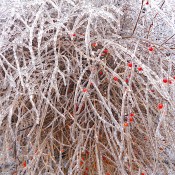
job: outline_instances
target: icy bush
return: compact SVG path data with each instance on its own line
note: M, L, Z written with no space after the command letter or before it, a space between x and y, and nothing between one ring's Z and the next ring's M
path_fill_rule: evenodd
M160 175L175 174L175 159L173 155L175 148L175 124L174 120L175 112L175 58L174 53L175 45L175 0L169 0L87 0L1 0L0 5L0 117L1 132L0 169L2 174L27 174L88 175Z

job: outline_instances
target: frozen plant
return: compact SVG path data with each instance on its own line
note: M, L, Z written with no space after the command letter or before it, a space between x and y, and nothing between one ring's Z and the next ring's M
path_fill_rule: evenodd
M175 57L174 53L175 47L175 0L27 0L17 0L9 1L1 0L0 5L0 117L1 134L0 141L0 174L37 175L44 175L48 174L59 175L169 175L175 174L175 159L173 155L175 148Z

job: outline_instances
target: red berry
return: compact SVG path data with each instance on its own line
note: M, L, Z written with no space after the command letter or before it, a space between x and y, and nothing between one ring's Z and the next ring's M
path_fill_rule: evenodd
M124 126L127 127L128 125L127 121L126 123L125 121Z
M132 67L132 63L128 63L128 67Z
M172 81L170 80L167 81L169 82L167 83L172 84Z
M116 77L113 78L114 81L118 81L118 78Z
M158 105L158 109L162 109L163 108L163 104L161 103L159 104Z
M85 89L84 87L83 92L85 92L86 94L87 90L86 87Z
M110 175L109 171L108 173L107 171L106 175Z
M134 117L135 114L134 113L130 113L130 117Z
M27 165L26 161L23 162L23 167L26 167Z
M145 175L145 173L141 173L141 175Z
M80 161L80 166L84 165L83 164L83 161Z
M150 3L147 1L146 4L147 5Z
M175 79L175 75L173 78Z
M99 75L103 75L103 72L101 71L100 70Z
M77 35L75 33L71 35L75 37Z
M124 81L127 83L130 81L127 79Z
M104 49L103 52L105 54L109 53L108 52L108 49Z
M154 50L153 47L149 47L149 51L153 52L152 51Z
M86 169L87 172L89 170L87 166Z
M129 118L130 122L133 122L135 120L131 117Z
M106 55L104 54L103 52L101 55L102 57Z
M92 47L97 47L97 43L92 43L92 45L91 43Z
M169 82L168 81L168 79L164 78L163 81L165 83Z
M138 67L138 71L142 71L143 70L142 67Z

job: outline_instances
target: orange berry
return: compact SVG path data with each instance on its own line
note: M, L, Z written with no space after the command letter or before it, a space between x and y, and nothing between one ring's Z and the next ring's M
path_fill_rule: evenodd
M158 105L158 109L162 109L163 108L163 104L161 103L159 104Z
M124 126L127 127L128 125L127 121L126 123L125 121Z
M92 47L97 47L97 43L92 43L92 45L91 43Z

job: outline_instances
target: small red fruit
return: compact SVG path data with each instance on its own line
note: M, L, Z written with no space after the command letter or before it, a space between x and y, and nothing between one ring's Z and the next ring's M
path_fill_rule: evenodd
M110 175L109 171L108 173L107 171L106 175Z
M172 81L170 80L167 81L169 82L167 83L172 84Z
M92 45L91 43L92 47L97 47L97 43L92 43Z
M145 173L141 173L141 175L145 175Z
M75 33L71 35L75 37L77 35Z
M149 2L147 0L146 5L149 5Z
M124 81L127 83L130 81L127 79Z
M161 103L159 104L158 105L158 109L162 109L163 108L163 104Z
M101 71L100 70L99 75L103 75L103 72Z
M133 122L134 120L131 116L129 119L130 122Z
M173 78L175 79L175 75Z
M128 67L132 67L132 63L128 63Z
M26 167L27 165L26 161L23 162L23 167Z
M124 124L124 127L127 127L128 125L128 123L126 121Z
M109 53L108 52L108 49L104 49L103 52L105 54Z
M116 77L113 78L114 81L118 81L118 78Z
M163 81L165 83L169 82L168 81L168 79L164 78Z
M86 87L85 89L84 87L83 92L86 93L87 91Z
M130 113L130 117L134 117L135 114L134 113Z
M152 52L154 50L153 47L149 47L148 50Z
M84 165L83 164L83 161L80 161L80 166Z
M142 71L144 69L142 67L138 67L138 71Z
M103 53L100 55L103 57L106 55Z

